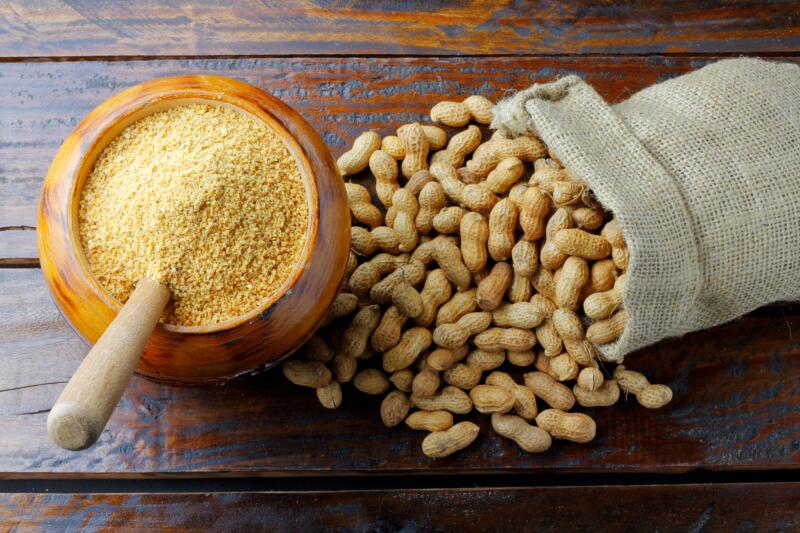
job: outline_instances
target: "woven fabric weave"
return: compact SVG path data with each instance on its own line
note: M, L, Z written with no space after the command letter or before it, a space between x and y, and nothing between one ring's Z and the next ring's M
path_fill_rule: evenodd
M590 184L599 201L616 215L629 247L628 279L622 296L629 320L619 341L599 348L606 360L621 361L626 354L662 339L721 324L771 302L800 300L800 66L751 58L740 58L720 61L641 91L626 101L611 107L579 77L570 76L545 84L537 84L497 104L492 126L512 134L534 133L552 148L567 168Z

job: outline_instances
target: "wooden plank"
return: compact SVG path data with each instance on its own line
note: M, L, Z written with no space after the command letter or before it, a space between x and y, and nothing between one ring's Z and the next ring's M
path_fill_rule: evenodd
M41 184L50 162L62 140L92 108L123 88L154 77L202 72L235 77L257 85L294 106L322 135L337 155L362 131L371 128L388 134L391 127L413 120L424 120L430 107L439 100L478 93L497 98L536 82L574 73L582 75L609 100L618 101L643 87L701 66L713 58L688 56L679 58L660 57L613 57L441 58L384 58L362 59L342 58L216 59L113 62L0 63L0 181L3 193L0 197L0 226L33 224ZM3 244L0 237L0 257L31 257L36 249L32 232L19 237L28 241Z
M198 475L223 476L324 475L353 473L676 472L704 468L716 470L798 468L800 456L800 315L778 311L758 313L721 327L659 344L628 357L629 366L673 387L675 398L668 408L649 412L631 400L611 408L589 410L598 420L598 438L588 446L559 442L546 454L530 455L491 432L487 416L469 416L481 426L482 434L471 448L443 460L428 460L418 450L424 434L404 428L385 429L378 418L379 398L369 397L346 385L344 406L333 412L320 407L312 390L291 387L278 371L218 388L177 388L134 379L96 446L77 454L58 449L46 438L45 423L48 410L87 349L59 317L36 269L0 270L0 424L0 477L117 477Z
M595 486L481 489L380 490L376 491L219 493L201 494L0 494L0 525L11 530L129 530L298 531L312 530L319 531L543 531L790 531L800 528L800 482L648 486Z
M389 0L348 5L325 2L310 4L298 1L265 4L250 0L232 4L206 1L159 2L154 0L125 4L87 0L29 2L14 0L0 4L0 19L5 29L0 35L0 57L23 57L269 55L436 55L629 53L689 52L694 53L785 52L798 50L800 23L796 3L790 0L717 2L688 0L622 3L560 0L502 1L475 0L463 3L400 2Z

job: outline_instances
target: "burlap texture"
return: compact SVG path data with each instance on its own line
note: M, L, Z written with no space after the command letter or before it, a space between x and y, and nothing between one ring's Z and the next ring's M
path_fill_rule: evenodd
M564 165L588 183L601 203L617 216L629 247L629 275L623 298L630 320L621 339L600 349L607 360L620 361L627 353L661 340L723 323L773 301L800 300L800 66L741 58L721 61L641 91L622 103L610 107L591 87L574 75L531 87L496 105L493 127L516 134L533 132L558 154Z

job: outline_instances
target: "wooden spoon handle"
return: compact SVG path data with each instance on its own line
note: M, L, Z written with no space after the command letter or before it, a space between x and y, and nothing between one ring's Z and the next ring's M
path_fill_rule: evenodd
M88 447L98 439L118 402L134 371L150 334L157 323L170 297L170 292L167 287L151 279L143 278L139 282L127 302L85 358L66 386L48 415L47 430L52 440L61 447L70 450L80 450Z

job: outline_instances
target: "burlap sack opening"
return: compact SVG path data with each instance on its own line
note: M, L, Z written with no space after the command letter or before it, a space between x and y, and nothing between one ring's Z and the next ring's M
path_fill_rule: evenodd
M589 184L600 202L617 216L629 247L628 281L622 298L630 320L620 340L600 348L605 359L619 362L629 352L667 338L724 323L770 302L800 300L800 66L742 58L721 61L639 92L623 103L610 106L587 84L574 75L529 88L496 105L493 127L515 134L534 133L556 152L565 165Z

